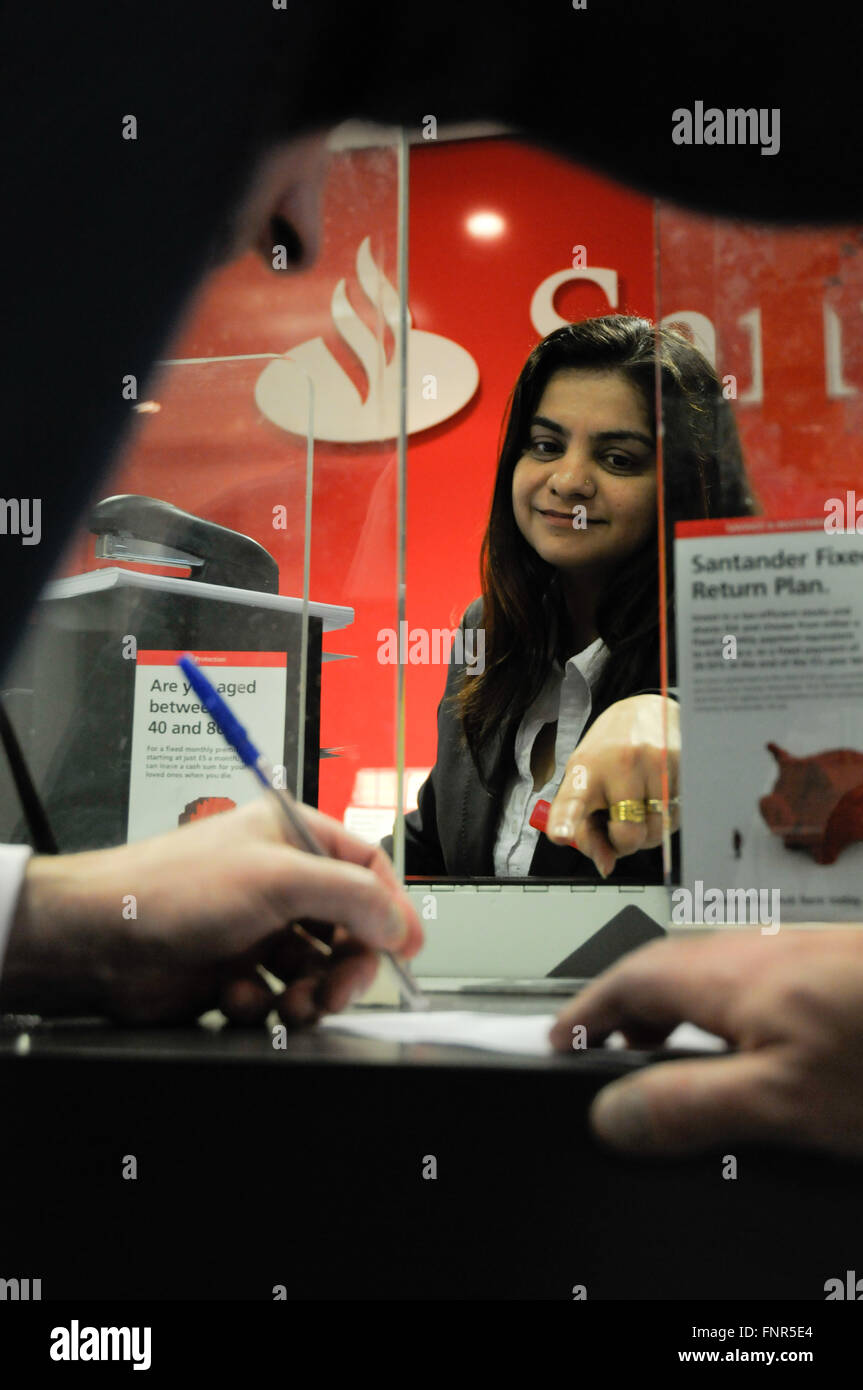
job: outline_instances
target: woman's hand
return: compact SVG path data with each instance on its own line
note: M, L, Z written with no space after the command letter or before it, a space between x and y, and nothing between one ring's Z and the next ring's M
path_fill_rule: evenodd
M572 843L593 861L604 879L611 873L618 857L658 846L662 843L663 819L660 812L649 813L643 823L609 821L608 806L623 800L663 800L663 771L667 739L668 797L678 796L680 735L678 704L659 695L638 695L612 704L596 720L569 759L564 777L550 810L546 833L555 844ZM680 821L677 807L672 808L671 828L676 830Z
M217 1006L234 1022L260 1022L276 1006L285 1023L300 1024L346 1007L353 995L365 991L375 976L380 948L414 956L424 940L418 916L382 850L359 841L334 820L308 808L300 808L311 830L331 858L314 857L291 844L272 798L263 797L247 806L183 826L159 837L107 850L31 859L10 934L0 989L0 1008L46 1014L95 1012L125 1023L186 1022ZM314 919L309 934L327 939L333 953L324 955L290 927L296 919ZM283 993L275 996L256 966L261 965L287 985Z

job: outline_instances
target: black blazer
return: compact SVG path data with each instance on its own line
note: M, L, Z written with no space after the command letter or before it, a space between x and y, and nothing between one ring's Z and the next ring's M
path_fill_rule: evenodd
M483 769L493 793L486 792L463 738L456 704L448 699L459 689L464 666L453 662L450 666L444 696L438 708L438 745L436 762L418 795L418 808L405 816L405 875L465 878L495 876L493 857L494 847L507 781L515 769L514 750L521 713L504 722L483 754ZM530 876L603 883L593 861L574 848L555 845L541 833L530 866ZM621 857L605 883L662 884L662 854L661 847ZM482 599L476 599L466 610L461 627L474 627L481 617ZM672 837L674 881L679 881L679 832ZM393 837L384 838L381 846L392 856ZM593 711L586 729L601 711Z

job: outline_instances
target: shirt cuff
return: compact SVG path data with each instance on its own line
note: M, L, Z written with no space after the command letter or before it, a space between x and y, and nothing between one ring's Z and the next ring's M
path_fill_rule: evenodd
M0 974L1 976L7 942L13 918L17 907L27 863L33 852L29 845L0 845Z

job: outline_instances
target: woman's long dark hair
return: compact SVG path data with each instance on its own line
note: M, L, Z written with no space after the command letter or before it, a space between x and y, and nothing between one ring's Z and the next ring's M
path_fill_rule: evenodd
M488 523L481 549L485 670L464 680L456 696L466 742L487 786L480 759L492 736L502 723L524 713L542 689L553 661L569 658L569 615L556 568L542 559L521 534L513 513L512 482L514 468L529 446L531 423L552 374L563 369L584 368L620 372L641 392L655 440L657 373L661 376L669 683L675 680L672 559L675 522L686 519L750 515L757 511L746 476L735 419L718 377L704 356L683 335L639 317L614 314L570 324L551 333L532 350L513 390ZM642 689L660 686L658 541L656 532L635 555L623 561L603 595L595 617L596 627L610 653L593 694L592 718L613 703Z

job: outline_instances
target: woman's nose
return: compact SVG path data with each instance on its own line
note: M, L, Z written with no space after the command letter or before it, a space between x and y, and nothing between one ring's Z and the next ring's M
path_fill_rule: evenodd
M576 449L571 449L558 461L549 480L549 488L560 495L574 494L592 496L595 491L595 482L589 460L585 458L582 452Z

